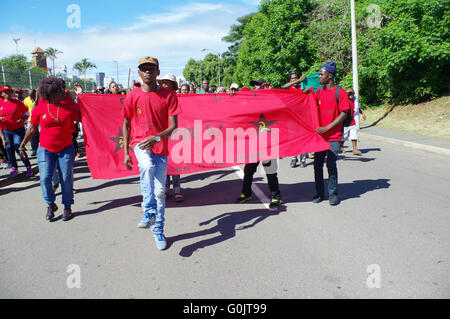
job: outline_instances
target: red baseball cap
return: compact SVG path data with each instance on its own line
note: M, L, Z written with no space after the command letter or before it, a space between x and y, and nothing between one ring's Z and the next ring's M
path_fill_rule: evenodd
M11 86L7 85L3 86L0 88L0 91L8 91L8 90L12 91L12 90Z

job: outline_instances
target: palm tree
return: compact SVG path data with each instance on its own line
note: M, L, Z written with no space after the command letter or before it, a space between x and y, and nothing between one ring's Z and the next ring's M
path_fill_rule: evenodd
M83 74L84 76L84 88L86 91L86 73L89 69L96 68L97 68L95 64L89 61L85 58L83 58L83 59L76 63L75 64L73 67L73 69L79 72L80 76Z
M62 53L64 52L60 51L57 49L49 47L49 48L46 49L45 53L44 53L46 57L50 58L52 61L53 69L52 67L53 75L55 75L56 74L55 69L55 59L56 59L58 54Z

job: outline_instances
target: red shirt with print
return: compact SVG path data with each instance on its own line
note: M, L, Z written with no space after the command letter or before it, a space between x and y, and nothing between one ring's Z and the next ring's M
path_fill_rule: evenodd
M13 99L7 102L0 98L0 118L4 118L0 122L0 129L13 131L25 126L24 125L24 122L16 122L22 118L23 118L24 114L28 112L28 108L19 100Z
M57 105L51 104L45 100L40 100L33 110L30 123L35 126L40 125L40 146L51 152L56 153L66 148L72 144L72 134L74 125L74 121L79 121L79 106L71 99L66 98Z
M296 91L298 92L301 91L303 92L303 90L301 88L301 86L295 87L293 85L291 86L287 89Z
M339 116L341 112L345 112L349 110L349 104L347 92L342 88L340 89L339 96L339 106L336 102L335 94L337 86L332 89L328 90L324 87L316 91L315 95L317 106L319 118L319 126L324 127L331 123ZM343 126L342 122L332 129L328 131L321 136L328 142L335 141L341 141L342 137L342 130Z
M130 144L133 148L143 140L150 136L155 136L159 133L167 129L169 125L169 117L180 114L182 111L175 93L167 88L160 87L154 92L145 92L141 87L133 90L128 94L124 102L123 117L131 120L131 140ZM151 149L154 154L162 156L169 156L168 139L166 138L155 144Z
M352 122L351 120L350 126L352 126L356 125L355 119L354 118L355 108L355 104L353 100L348 99L351 112Z

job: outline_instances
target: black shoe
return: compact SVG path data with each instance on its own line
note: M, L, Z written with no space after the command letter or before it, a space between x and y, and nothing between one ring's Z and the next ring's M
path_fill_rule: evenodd
M273 208L280 207L283 203L284 202L280 199L276 199L274 197L271 201L270 205L269 203L269 208Z
M73 217L72 212L70 206L69 208L65 208L63 214L62 219L63 221L67 221L71 219Z
M237 198L236 202L239 203L244 203L250 200L252 200L252 197L251 196L247 196L243 194L241 194L240 197Z
M332 195L329 197L329 201L330 205L335 206L339 204L340 202L338 195Z
M296 159L292 159L290 163L291 168L293 168L297 167L298 160Z
M314 195L312 202L315 203L319 203L323 201L323 197L316 195L315 197Z
M58 209L57 205L54 203L53 203L47 207L46 220L51 221L51 220L54 216L54 211L55 213Z
M306 163L307 162L302 161L301 162L300 166L303 168L307 166Z

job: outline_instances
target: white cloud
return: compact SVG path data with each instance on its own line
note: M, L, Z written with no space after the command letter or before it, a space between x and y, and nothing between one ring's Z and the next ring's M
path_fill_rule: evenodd
M140 16L138 22L126 27L121 28L124 31L133 31L146 28L156 24L164 24L177 23L187 19L194 16L198 16L213 11L220 11L229 13L233 12L227 9L221 4L197 3L193 3L185 6L173 9L166 13L160 14L161 13L156 14Z
M171 72L181 77L184 64L191 58L200 59L206 54L200 50L208 48L223 52L229 45L220 39L228 33L231 25L235 23L237 18L249 13L254 8L247 6L240 7L223 4L201 3L191 3L179 8L173 8L164 13L137 17L135 21L124 27L110 27L101 25L83 29L78 32L64 33L24 33L19 36L23 40L19 44L19 52L30 57L35 43L43 49L50 47L56 48L63 52L55 61L56 66L62 68L66 65L70 74L74 73L72 70L73 64L83 58L87 58L97 65L97 69L92 70L90 76L93 77L96 72L105 72L107 76L116 77L116 65L111 61L119 61L119 76L122 83L126 84L129 67L136 76L137 62L141 57L149 55L157 57L160 61L161 74ZM0 57L15 54L15 44L10 40L14 34L6 33L0 33L0 43L7 43L12 42L10 46L1 45L0 50Z

